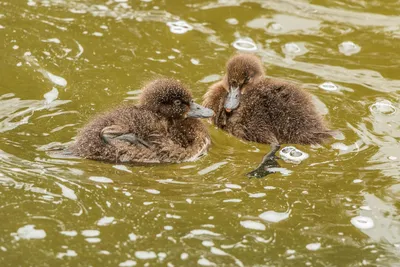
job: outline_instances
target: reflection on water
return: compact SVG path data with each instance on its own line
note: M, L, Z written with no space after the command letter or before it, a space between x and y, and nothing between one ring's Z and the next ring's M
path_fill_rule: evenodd
M36 266L61 264L67 266L141 266L145 264L165 266L270 266L396 266L400 252L400 152L399 79L398 75L400 22L398 1L250 0L169 2L129 0L0 0L0 71L3 78L0 83L0 215L3 219L0 228L0 261L3 266ZM240 141L209 125L213 143L210 153L198 161L184 164L141 167L108 164L66 157L57 157L45 150L66 145L73 140L77 130L93 115L125 101L135 102L145 81L162 76L172 76L188 84L198 102L209 85L221 78L227 58L238 50L253 52L263 59L268 76L279 77L300 84L311 92L315 103L337 132L333 141L323 146L295 146L297 151L310 156L298 164L282 161L275 173L264 179L246 179L245 174L256 166L268 146Z

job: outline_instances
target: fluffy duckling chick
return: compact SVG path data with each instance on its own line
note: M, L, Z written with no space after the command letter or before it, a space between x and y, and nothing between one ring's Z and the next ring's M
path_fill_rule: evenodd
M281 143L302 144L306 145L313 144L319 144L331 136L330 132L323 119L314 106L310 94L293 84L281 80L266 78L261 61L257 56L246 54L239 54L232 57L226 65L226 74L222 80L212 85L205 95L203 105L213 110L215 114L212 118L212 122L218 127L239 138L249 141L270 144L272 149L264 158L259 167L248 175L253 176L265 176L265 166L276 165L274 154L279 150Z
M77 137L76 142L67 150L78 156L90 159L120 163L157 163L193 161L206 152L211 142L207 129L198 118L208 118L213 115L213 111L194 103L190 92L180 82L170 79L159 79L150 83L144 88L139 100L138 106L126 105L98 116L81 130Z

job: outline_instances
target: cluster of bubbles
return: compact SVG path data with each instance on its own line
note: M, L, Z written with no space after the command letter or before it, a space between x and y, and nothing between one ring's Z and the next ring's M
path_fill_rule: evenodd
M193 30L193 26L192 26L185 21L181 20L177 21L171 22L167 22L167 26L169 27L171 32L177 34L183 34L191 30Z
M280 151L280 155L282 159L286 162L288 162L298 164L302 161L308 158L310 156L306 153L301 151L300 150L293 146L289 146L284 148Z

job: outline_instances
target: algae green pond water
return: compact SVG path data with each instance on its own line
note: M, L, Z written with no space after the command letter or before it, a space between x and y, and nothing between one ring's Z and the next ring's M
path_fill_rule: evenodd
M349 0L254 0L164 1L101 0L0 0L0 266L340 266L400 266L400 120L399 101L400 79L400 2L396 0L355 1ZM115 165L85 160L54 157L45 150L72 142L78 130L95 114L126 101L135 103L143 83L157 77L168 76L179 79L189 85L198 103L209 86L223 75L225 61L239 50L248 50L262 58L267 75L298 83L313 94L317 107L340 134L322 147L295 146L311 156L297 165L280 160L281 173L272 174L263 179L248 179L245 174L255 168L270 146L240 141L208 124L212 137L212 148L205 157L190 163L141 167Z

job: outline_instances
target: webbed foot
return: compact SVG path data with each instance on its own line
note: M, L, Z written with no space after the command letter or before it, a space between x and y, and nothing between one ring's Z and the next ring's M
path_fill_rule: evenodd
M252 177L261 178L273 173L275 172L268 169L276 167L280 167L280 166L277 161L277 159L279 159L275 154L280 148L280 144L271 144L271 151L264 156L262 161L258 167L254 170L248 173L247 172L247 176L251 178Z

